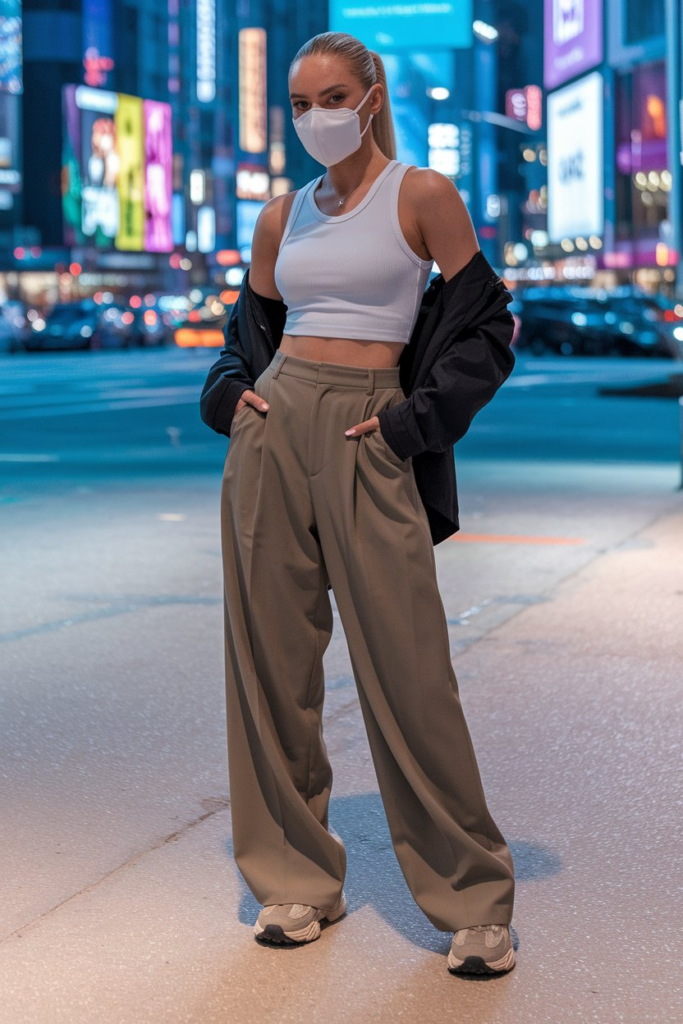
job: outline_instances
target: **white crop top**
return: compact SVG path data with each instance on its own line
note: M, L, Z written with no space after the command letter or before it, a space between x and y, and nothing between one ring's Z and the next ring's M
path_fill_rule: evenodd
M393 159L382 170L358 205L343 215L326 215L315 204L314 192L324 175L314 179L296 193L283 234L274 271L275 284L287 307L287 315L283 333L288 334L408 343L417 319L426 283L434 261L421 259L409 246L401 230L398 215L398 198L401 181L411 165Z

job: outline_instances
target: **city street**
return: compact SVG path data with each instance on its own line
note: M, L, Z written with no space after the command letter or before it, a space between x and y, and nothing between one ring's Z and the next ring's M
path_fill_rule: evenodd
M679 407L676 399L604 394L600 390L666 380L681 364L651 359L518 358L513 374L455 449L462 531L434 548L455 669L490 808L514 855L517 883L512 930L518 965L503 977L452 976L445 966L452 935L435 930L411 898L391 848L339 615L326 657L325 738L336 775L329 819L346 844L348 914L307 947L261 948L251 932L259 907L233 865L225 737L219 496L227 440L199 420L198 395L216 352L167 350L5 357L0 364L0 501L3 596L0 737L2 785L0 960L0 1024L200 1024L246 1022L353 1024L457 1022L461 1024L679 1024L683 994L680 972L681 665L683 661L683 523Z

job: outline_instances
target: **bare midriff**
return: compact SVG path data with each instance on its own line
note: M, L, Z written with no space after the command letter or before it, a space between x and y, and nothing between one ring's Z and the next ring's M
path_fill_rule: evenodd
M373 340L334 338L283 334L279 349L283 352L296 357L319 362L328 362L341 364L376 368L395 367L398 363L402 351L404 347L402 343Z

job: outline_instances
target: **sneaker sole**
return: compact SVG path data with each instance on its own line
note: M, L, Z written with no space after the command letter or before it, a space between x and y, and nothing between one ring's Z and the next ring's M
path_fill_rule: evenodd
M267 925L263 928L257 921L254 926L254 934L261 941L277 945L289 944L294 945L304 944L318 939L321 933L320 921L331 923L339 919L346 912L347 904L345 894L337 908L322 915L320 919L313 921L305 928L294 931L287 931L276 925Z
M454 973L470 973L491 974L510 970L515 964L515 958L514 947L510 948L499 960L486 962L481 956L470 956L461 961L450 952L448 958L448 970Z

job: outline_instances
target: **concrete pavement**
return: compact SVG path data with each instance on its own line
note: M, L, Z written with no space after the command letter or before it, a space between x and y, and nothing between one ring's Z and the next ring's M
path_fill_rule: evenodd
M60 607L84 598L79 566L95 565L119 601L91 599L92 615L65 628L43 629L18 602L15 641L4 645L9 681L3 692L3 748L10 754L5 766L0 1020L9 1024L150 1024L159 1022L268 1021L489 1021L667 1024L680 1020L680 759L683 586L683 511L680 495L666 488L624 502L614 521L598 495L590 517L574 506L572 535L583 537L583 545L454 539L437 548L459 684L492 810L513 851L518 881L513 929L519 963L504 979L461 979L448 974L445 963L450 937L433 929L412 901L392 853L339 625L329 653L326 735L336 772L331 820L347 844L349 914L308 947L266 950L252 940L251 925L258 908L233 866L223 740L221 610L216 591L215 491L186 496L183 521L152 522L151 510L164 510L166 496L152 491L125 516L125 496L82 495L81 514L51 556L49 536L37 536L33 556L41 565L45 601L56 623ZM528 524L534 495L506 492L508 533ZM136 587L136 559L161 565L157 596ZM482 492L477 532L501 537L492 495ZM124 530L137 520L136 547L125 560ZM498 597L475 611L481 578ZM28 527L24 508L22 522L6 523L10 538Z

